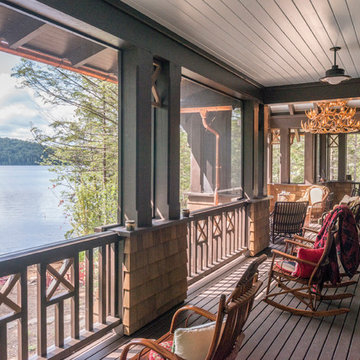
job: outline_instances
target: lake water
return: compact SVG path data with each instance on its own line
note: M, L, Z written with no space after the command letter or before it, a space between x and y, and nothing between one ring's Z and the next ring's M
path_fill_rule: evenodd
M52 184L50 181L55 175L49 172L48 167L44 166L0 166L0 254L3 254L48 244L59 241L64 240L64 234L71 228L67 221L63 212L63 208L58 206L60 200L52 188Z

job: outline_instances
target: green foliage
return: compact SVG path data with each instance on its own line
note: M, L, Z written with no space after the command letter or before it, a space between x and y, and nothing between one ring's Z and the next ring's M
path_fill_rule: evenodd
M48 155L43 147L39 144L35 142L25 141L16 139L4 138L0 138L0 165L39 165L42 159L43 158L47 158Z
M187 206L188 195L186 193L190 191L190 167L191 151L190 147L188 143L188 138L187 134L184 129L180 126L180 203L182 208L186 208Z
M280 183L280 144L272 144L272 183L277 184L275 183Z
M360 138L359 134L347 134L346 136L347 148L346 160L347 166L347 174L351 174L352 178L352 180L356 182L360 181L360 157L357 150L357 147L360 146Z
M62 204L73 228L66 236L79 236L93 233L96 226L117 222L118 205L117 184L118 139L117 132L118 117L117 112L118 90L116 84L102 81L58 68L43 65L26 60L22 60L20 64L15 67L12 75L20 80L22 86L32 88L37 96L45 103L56 105L71 105L74 109L74 114L72 118L63 118L60 113L56 119L50 118L49 131L45 132L35 127L32 130L37 143L52 150L48 158L43 159L42 164L50 165L55 175L54 183L66 188L61 192Z
M305 140L304 136L300 136L299 142L295 137L293 143L290 148L290 183L304 183L304 174L305 144Z
M241 155L242 149L242 138L241 129L242 113L241 108L237 108L232 111L231 126L231 188L237 188L241 187L242 167L241 159L242 153Z

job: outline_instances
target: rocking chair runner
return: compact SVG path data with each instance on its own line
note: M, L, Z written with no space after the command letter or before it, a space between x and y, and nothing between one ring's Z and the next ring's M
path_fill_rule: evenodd
M231 360L235 359L241 345L244 335L242 329L247 319L252 307L255 295L263 282L257 280L258 270L258 266L267 259L267 255L263 255L252 262L237 284L227 301L225 295L221 295L217 314L213 314L203 309L190 305L185 306L176 311L172 320L170 331L157 340L141 339L135 339L125 346L119 360L126 360L130 347L138 345L145 347L140 353L130 359L134 360L149 359L149 354L151 357L151 351L155 351L165 359L176 360L187 360L175 354L168 350L159 344L174 340L175 323L176 324L181 313L188 311L203 316L210 320L215 322L213 337L206 356L203 360Z
M354 295L347 293L331 295L322 295L319 283L319 277L323 269L327 264L329 251L333 240L333 232L328 239L327 244L319 261L315 263L311 261L300 259L297 257L273 249L273 256L266 294L264 301L273 306L283 310L288 311L294 314L299 315L315 317L332 316L348 312L349 308L340 308L322 311L317 310L318 301L325 300L332 300L348 298ZM291 260L301 264L305 264L313 266L313 270L309 278L303 278L291 275L291 273L276 265L275 261L278 256L286 260ZM298 298L301 302L305 304L307 309L301 309L288 306L272 299L285 294L291 294ZM279 291L271 292L270 287L274 279L281 290ZM288 286L290 281L294 282L299 285L292 288ZM307 248L302 244L296 244L300 247Z
M337 288L351 285L356 283L356 281L341 281L344 276L351 276L356 272L356 268L358 264L358 244L354 243L355 247L355 253L349 254L356 257L354 265L349 263L346 256L341 259L345 267L346 274L339 274L337 264L335 244L333 244L335 234L345 237L337 240L340 247L346 247L348 252L352 250L350 244L345 245L346 238L350 233L355 231L354 237L351 241L357 242L356 230L352 229L354 220L353 217L344 234L338 234L338 220L341 229L343 220L349 217L349 209L342 207L338 207L329 214L326 223L320 232L315 243L317 246L325 243L325 247L314 249L314 241L303 238L295 235L294 239L286 240L286 244L291 246L291 253L289 254L274 250L265 300L269 304L295 314L309 316L329 316L341 314L349 311L349 308L341 308L323 311L317 311L317 302L323 300L332 300L348 298L354 295L347 293L331 295L322 295L323 288ZM292 294L308 307L308 309L300 309L287 306L280 303L274 300L277 296ZM281 291L271 292L270 285L274 279ZM312 261L300 256L300 253L306 253L306 250L313 257ZM301 276L301 268L307 267L308 276ZM290 270L291 261L298 264L296 269L294 265L292 273ZM299 285L293 287L289 287L289 282L293 282ZM299 256L294 256L295 252L292 250L296 246L298 250L296 252ZM323 282L331 280L333 284ZM277 258L281 258L281 261L275 262ZM329 274L334 275L329 278ZM317 257L317 261L313 258Z

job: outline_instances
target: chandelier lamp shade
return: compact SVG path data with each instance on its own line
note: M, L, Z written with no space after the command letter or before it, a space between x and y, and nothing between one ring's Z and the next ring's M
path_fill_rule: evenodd
M360 131L360 120L355 119L356 108L348 106L346 101L338 100L339 101L323 102L317 104L317 109L312 109L305 112L308 119L305 122L301 121L301 126L304 131L316 134L327 134L350 133Z
M334 52L334 63L331 69L330 69L326 71L326 75L324 77L320 78L320 81L325 82L327 82L332 85L336 85L343 81L351 79L351 76L347 75L345 75L345 73L344 69L339 68L336 64L336 53L342 48L340 47L332 47L330 50Z

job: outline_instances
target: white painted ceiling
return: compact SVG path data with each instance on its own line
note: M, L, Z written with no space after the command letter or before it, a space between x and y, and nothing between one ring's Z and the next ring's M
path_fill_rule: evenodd
M338 54L338 65L354 78L360 78L360 0L122 0L127 4L179 35L265 86L285 85L318 81L331 66L333 61L333 54L329 49L335 45L343 47Z

